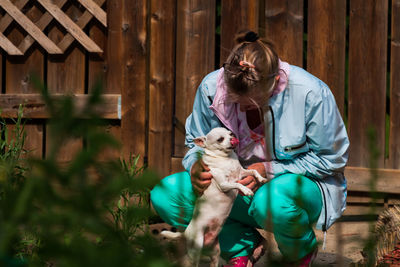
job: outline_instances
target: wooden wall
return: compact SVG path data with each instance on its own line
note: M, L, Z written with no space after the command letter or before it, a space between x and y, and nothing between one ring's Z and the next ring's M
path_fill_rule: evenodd
M400 77L399 73L400 57L400 1L324 0L250 0L246 1L214 0L130 0L92 0L107 13L107 26L100 23L98 18L90 18L84 25L82 17L87 10L78 0L57 0L64 12L84 30L103 52L99 53L90 52L79 42L75 41L60 55L53 55L36 42L21 56L10 56L3 50L0 76L3 98L11 95L36 94L30 83L29 73L36 72L45 80L52 92L61 94L72 93L79 95L88 94L96 78L102 79L113 110L108 129L123 143L122 156L126 158L131 154L140 154L143 162L156 169L163 175L182 170L181 160L185 153L184 140L184 126L186 117L190 114L196 89L206 74L220 67L234 45L233 40L235 32L244 28L255 30L272 41L283 60L306 69L327 83L334 94L341 113L345 119L351 143L349 166L350 184L354 190L366 180L363 168L369 167L369 142L368 131L373 131L375 136L374 146L380 151L377 166L384 171L400 169ZM34 117L28 125L28 146L39 156L44 156L49 145L46 128L46 118ZM28 34L16 23L5 25L3 21L7 14L1 9L0 31L17 46ZM53 20L44 28L44 32L58 47L65 47L65 36L69 34L67 29ZM26 2L21 9L34 23L39 24L45 12L40 1L16 0L12 3ZM62 160L68 160L76 149L82 149L82 140L75 140L66 146ZM118 98L122 102L118 114Z

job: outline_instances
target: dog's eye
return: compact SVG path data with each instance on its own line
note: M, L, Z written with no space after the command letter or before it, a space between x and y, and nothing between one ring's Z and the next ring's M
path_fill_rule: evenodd
M225 137L222 137L217 140L219 143L223 142L224 138Z

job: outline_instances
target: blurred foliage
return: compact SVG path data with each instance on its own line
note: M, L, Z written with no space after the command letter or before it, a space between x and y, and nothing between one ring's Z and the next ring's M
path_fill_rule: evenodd
M23 157L25 137L21 108L11 136L7 123L2 122L1 134L0 179L0 266L172 266L164 255L173 248L162 244L149 233L146 226L148 219L152 214L148 204L149 190L160 180L155 174L148 170L138 166L139 156L133 156L127 161L119 159L100 160L102 153L108 148L118 149L121 145L101 127L107 124L96 114L96 107L102 104L101 92L102 88L100 84L95 85L84 109L77 109L71 96L54 99L40 81L34 80L35 84L40 90L50 114L48 123L51 143L45 159ZM77 138L84 140L84 148L76 153L68 164L57 162L63 144Z

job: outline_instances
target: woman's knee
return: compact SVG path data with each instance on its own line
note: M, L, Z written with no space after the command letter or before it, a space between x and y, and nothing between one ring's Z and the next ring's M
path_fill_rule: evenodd
M162 179L159 184L152 189L150 193L150 199L153 207L160 217L169 224L176 226L177 222L182 220L186 221L191 218L195 197L192 190L189 174L186 172L182 172L173 174Z
M250 209L250 215L255 219L259 226L271 231L278 232L282 231L292 236L301 236L302 232L306 231L310 226L307 212L296 203L296 200L292 198L277 186L265 184L257 191L253 199Z

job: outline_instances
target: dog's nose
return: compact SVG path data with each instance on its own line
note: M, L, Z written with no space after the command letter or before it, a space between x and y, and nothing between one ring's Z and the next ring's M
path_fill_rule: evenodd
M235 147L239 144L239 140L237 138L233 137L234 138L231 138L230 142L233 147Z

